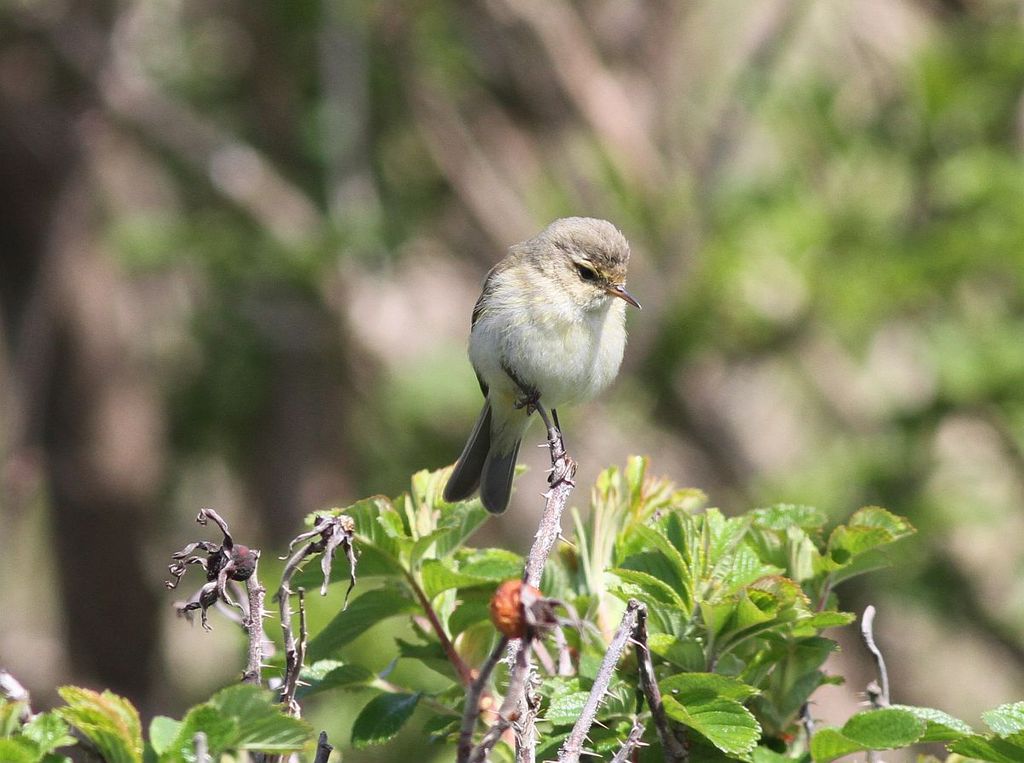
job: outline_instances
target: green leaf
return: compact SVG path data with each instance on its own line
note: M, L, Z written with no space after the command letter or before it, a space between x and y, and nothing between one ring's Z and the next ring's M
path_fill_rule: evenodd
M110 763L138 763L141 759L143 747L139 717L133 706L126 700L110 692L99 693L83 688L66 686L58 689L67 706L56 710L61 718L76 728L96 746L102 756Z
M996 763L1020 763L1024 758L1024 733L1019 732L1004 738L996 737L988 737L976 734L961 738L947 746L950 751L968 758Z
M428 559L423 562L421 569L421 575L424 592L431 601L437 595L447 590L472 587L491 584L488 579L478 577L453 569L451 561Z
M827 762L854 752L869 750L895 749L908 746L920 740L926 730L926 722L908 710L897 708L884 708L859 713L851 717L841 729L828 728L822 729L814 735L810 746L814 761Z
M355 599L346 610L340 611L322 631L309 643L308 654L310 661L316 661L328 657L379 622L388 618L416 611L417 607L413 602L395 590L386 588L370 591Z
M35 743L41 754L49 753L58 748L77 744L75 738L70 736L67 724L54 713L48 712L39 714L21 727L20 734Z
M982 713L982 719L998 736L1007 736L1024 730L1024 701L1010 704L1004 704L992 710Z
M365 684L373 679L373 673L360 665L346 664L336 660L321 660L304 669L301 674L301 679L306 685L300 685L296 693L297 698L302 698L319 692L342 688L356 688Z
M667 661L689 672L698 672L704 669L706 660L702 645L691 639L678 639L668 634L656 633L649 636L648 645L652 652Z
M419 693L389 693L379 695L371 700L363 709L355 720L352 731L352 743L355 748L361 749L374 745L382 744L393 738L412 715L421 697Z
M808 626L818 630L823 630L828 628L845 626L853 623L856 619L856 614L852 613L833 611L815 612L811 617L800 621L800 626Z
M816 732L811 741L810 749L813 760L817 763L825 763L855 752L864 751L864 747L858 743L845 737L837 728L823 728Z
M907 710L892 708L885 708L858 713L851 717L842 728L843 736L863 745L865 749L893 749L913 744L923 735L926 723Z
M194 739L196 734L201 731L206 735L209 752L215 759L233 747L238 738L238 722L233 718L226 717L219 709L207 703L203 703L190 709L183 719L177 735L172 743L160 757L161 761L172 763L184 762L191 763L197 760L194 747Z
M658 684L663 694L671 694L684 704L712 696L741 701L760 693L758 689L733 678L713 673L680 673L664 679Z
M489 621L490 615L489 605L490 597L489 592L477 591L468 591L461 595L462 601L449 617L447 625L453 638L479 622Z
M580 716L589 694L585 691L577 691L573 692L564 692L557 694L553 697L545 714L545 719L555 725L570 725L575 723Z
M673 607L681 611L686 611L686 605L678 594L667 584L649 573L634 569L615 568L607 572L621 579L625 585L618 586L618 590L624 600L635 598L654 608L665 606Z
M208 703L237 723L238 732L235 744L236 748L266 752L286 752L300 749L313 735L312 728L305 722L285 714L274 692L249 684L241 684L225 688L212 696Z
M181 732L182 722L173 719L165 716L155 716L150 723L149 730L149 741L157 755L161 756L172 747L175 740Z
M7 763L37 763L43 754L32 741L20 737L0 738L0 761Z
M736 700L713 696L683 704L674 696L664 696L664 707L670 718L693 729L701 734L724 753L733 755L749 753L753 750L761 734L761 727L751 713L740 703Z
M898 705L893 705L894 708L908 711L927 724L923 736L917 741L921 743L940 742L948 742L974 733L972 727L965 722L937 709L921 707Z
M791 525L808 530L819 529L827 523L827 515L819 509L810 506L790 504L776 504L772 506L754 509L750 514L755 525L771 530L786 531Z
M476 552L464 560L461 565L460 570L465 574L489 580L493 582L498 582L521 577L525 559L520 555L500 548L488 548Z

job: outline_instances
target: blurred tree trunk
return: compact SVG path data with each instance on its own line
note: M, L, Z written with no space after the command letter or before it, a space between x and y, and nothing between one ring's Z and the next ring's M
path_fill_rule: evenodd
M132 327L119 322L119 297L126 286L98 244L97 221L80 134L83 116L91 105L81 92L60 83L65 73L47 45L27 35L8 47L0 66L0 190L5 201L0 210L0 304L9 372L6 414L12 454L39 450L51 518L51 548L39 561L56 565L65 630L62 634L74 673L72 680L109 687L145 704L151 688L158 633L153 581L159 580L160 565L144 561L148 530L162 476L162 411L149 377L134 367L125 341Z

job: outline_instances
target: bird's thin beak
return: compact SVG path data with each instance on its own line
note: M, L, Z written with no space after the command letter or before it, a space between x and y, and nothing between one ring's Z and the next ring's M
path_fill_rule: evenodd
M643 309L638 301L621 285L611 284L607 289L607 293L620 298L631 305L639 309Z

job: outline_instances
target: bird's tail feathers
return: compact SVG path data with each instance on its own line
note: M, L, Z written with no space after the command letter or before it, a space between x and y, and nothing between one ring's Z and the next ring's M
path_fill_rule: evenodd
M500 410L492 419L490 449L482 469L480 489L480 497L485 508L492 513L499 514L505 511L509 502L518 454L522 440L530 420L523 411L510 408L505 415L500 415L505 409Z
M489 401L485 401L484 406L478 419L444 489L443 497L446 502L452 503L469 498L477 489L481 481L481 475L490 449L492 413Z

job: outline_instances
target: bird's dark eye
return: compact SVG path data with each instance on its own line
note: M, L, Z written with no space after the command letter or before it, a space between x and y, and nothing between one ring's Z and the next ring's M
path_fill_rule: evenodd
M583 280L592 282L598 280L598 274L591 268L582 264L577 264L576 267L580 276Z

